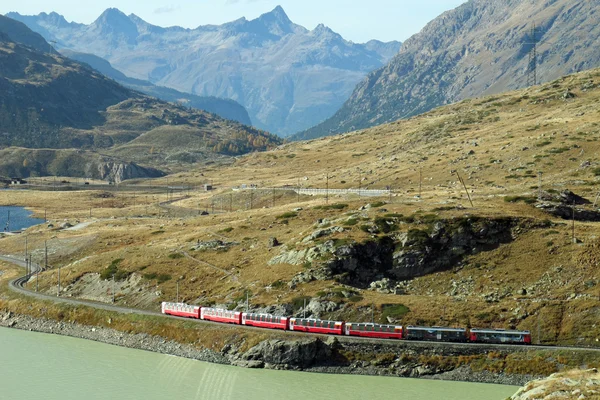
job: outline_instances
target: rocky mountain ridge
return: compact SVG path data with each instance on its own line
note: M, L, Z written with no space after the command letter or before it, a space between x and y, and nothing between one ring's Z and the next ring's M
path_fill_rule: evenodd
M148 81L128 77L119 71L113 68L109 62L95 55L64 50L60 53L71 59L85 63L102 74L116 81L120 84L131 89L138 91L165 101L177 103L185 106L213 113L223 118L238 122L251 127L252 123L246 109L238 103L230 99L225 99L214 97L204 97L182 92L162 86L155 85Z
M534 41L538 42L537 73L538 82L547 82L567 74L600 66L600 53L597 45L600 38L600 30L595 17L600 11L600 5L597 1L575 0L514 0L502 1L472 0L455 9L444 13L432 21L420 32L404 42L401 51L386 66L371 73L357 86L349 99L333 117L313 128L294 136L295 139L308 139L361 129L417 115L442 105L473 97L495 94L527 86L528 57ZM535 38L531 33L535 25Z
M400 47L400 42L383 43L375 41L364 44L356 44L348 41L322 24L311 31L292 22L280 6L254 20L241 19L218 26L211 25L190 29L178 27L163 28L149 24L134 14L128 16L116 9L108 9L90 25L70 23L56 13L25 16L12 12L7 15L26 24L48 40L56 41L57 48L90 53L108 60L114 67L132 78L148 80L155 84L202 96L214 96L233 99L246 107L256 127L283 135L288 135L310 127L332 115L348 97L356 84L369 72L384 65Z
M31 46L13 41L10 36L18 27L22 38L44 40L20 23L0 15L0 148L14 148L16 155L22 152L14 147L34 149L69 149L95 151L101 150L107 156L117 160L117 165L127 165L133 161L148 167L166 168L168 164L175 166L237 155L250 151L266 149L281 142L278 138L253 128L223 119L213 114L147 97L140 93L126 88L85 65L66 58L55 52L43 52L47 47L34 42ZM7 157L3 158L0 167L12 171L15 176L25 177L50 169L41 153L33 153L27 160L27 164L15 167ZM65 170L83 176L85 157L78 157L80 163ZM128 176L129 166L116 175ZM152 172L147 177L162 175Z

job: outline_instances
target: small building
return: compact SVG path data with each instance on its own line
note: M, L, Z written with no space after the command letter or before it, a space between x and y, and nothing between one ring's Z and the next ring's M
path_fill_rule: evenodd
M210 184L205 184L204 186L204 190L207 191L211 191L213 190L213 186Z
M13 185L18 185L25 184L28 182L21 178L11 178L11 182L9 182Z

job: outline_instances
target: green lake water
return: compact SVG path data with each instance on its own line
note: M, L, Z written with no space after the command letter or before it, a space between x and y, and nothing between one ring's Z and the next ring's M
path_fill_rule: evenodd
M98 399L133 400L193 400L324 399L337 400L382 399L441 400L503 400L516 392L517 388L509 386L397 378L304 373L283 371L257 370L210 364L182 358L123 348L84 340L45 334L0 328L0 400L94 400Z

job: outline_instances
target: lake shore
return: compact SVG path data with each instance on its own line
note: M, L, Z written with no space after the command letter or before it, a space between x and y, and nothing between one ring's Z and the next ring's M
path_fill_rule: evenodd
M303 371L316 373L391 376L497 384L521 386L535 377L528 375L517 375L485 371L475 372L465 365L446 371L436 371L424 366L418 366L395 369L376 361L378 352L373 353L373 361L357 360L345 366L324 362L319 363L320 356L331 357L331 350L339 347L340 343L336 338L330 337L325 342L316 337L301 341L268 341L262 342L246 353L239 351L233 346L227 346L220 352L179 343L174 341L144 333L128 333L108 328L82 325L74 322L64 322L16 314L5 310L0 310L0 327L4 327L74 337L112 345L176 356L206 362L243 367ZM343 344L345 351L358 350L351 347L362 346L363 351L373 345L367 344L350 346ZM266 350L272 353L255 357ZM271 350L274 343L278 350ZM274 354L283 348L281 354Z

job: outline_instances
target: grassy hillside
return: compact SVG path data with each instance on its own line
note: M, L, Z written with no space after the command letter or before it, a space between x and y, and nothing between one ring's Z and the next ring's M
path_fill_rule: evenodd
M265 132L221 118L213 114L161 101L123 87L92 69L54 53L41 52L32 47L14 42L9 36L4 35L0 37L0 148L10 147L62 149L79 149L100 151L109 156L116 156L125 161L135 161L151 167L166 168L230 157L253 151L260 151L280 144L281 140ZM26 167L14 168L0 163L0 168L10 169L25 177L43 170L50 170L46 164L34 171ZM32 166L44 160L32 160Z
M102 276L118 272L117 301L156 309L161 300L173 300L179 287L179 298L191 303L243 309L247 293L253 308L301 316L304 298L310 305L306 315L369 321L373 304L375 320L401 323L530 329L535 343L561 343L597 346L600 284L598 222L576 220L574 242L572 222L535 207L535 198L541 193L544 205L568 188L590 201L575 205L576 214L597 212L593 206L598 189L600 70L592 70L525 90L445 106L418 117L338 137L284 145L276 150L244 156L228 167L211 166L159 179L154 184L191 185L213 182L216 192L195 191L167 207L156 204L169 198L166 193L141 195L122 191L105 197L95 193L11 193L10 202L48 210L52 220L88 221L92 223L77 231L48 230L45 226L28 230L29 245L35 254L42 254L44 240L48 240L53 266L62 265L66 293L108 301L109 283ZM368 198L354 194L314 197L262 188L283 185L323 188L393 188L392 197ZM4 252L22 252L22 237L2 238ZM42 290L55 291L56 270L45 271L40 280ZM241 184L258 184L258 190L231 190ZM463 179L473 202L472 207L457 174ZM538 171L542 171L542 194L539 190ZM414 278L396 278L407 270ZM92 207L94 219L87 217Z

